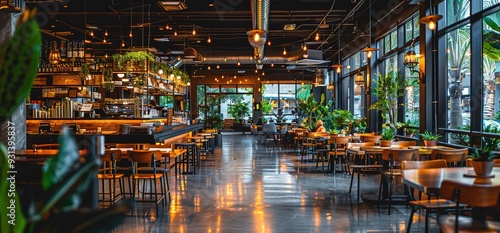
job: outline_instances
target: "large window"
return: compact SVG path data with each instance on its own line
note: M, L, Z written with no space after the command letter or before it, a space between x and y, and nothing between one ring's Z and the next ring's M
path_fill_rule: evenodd
M447 25L451 25L454 23L466 18L470 16L470 1L472 0L446 0L446 21Z
M448 83L447 87L448 115L449 129L461 129L470 123L470 104L469 106L470 96L470 27L468 24L446 34L447 71L447 79Z
M484 105L483 116L485 121L483 125L485 127L489 125L500 126L500 102L498 101L500 98L500 34L500 12L495 13L487 16L483 19L483 54L486 56L483 56L483 83L484 87L483 100Z
M262 112L264 121L278 121L291 122L297 119L296 113L297 101L298 98L305 99L309 96L310 91L312 87L310 84L270 83L271 84L262 84Z

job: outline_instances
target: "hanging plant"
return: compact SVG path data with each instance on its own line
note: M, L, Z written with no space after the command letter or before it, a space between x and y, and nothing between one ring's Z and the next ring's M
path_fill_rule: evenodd
M87 77L90 73L89 68L87 63L82 63L81 68L81 73L80 71L81 77L84 80L86 80Z
M110 69L104 69L102 73L102 74L104 81L102 85L103 87L104 88L110 92L113 92L115 87L113 79L112 70Z
M143 51L138 51L136 52L127 52L124 54L117 54L113 55L113 58L116 63L117 61L117 66L120 70L131 71L132 69L132 62L137 62L139 66L140 69L145 70L146 66L146 61L154 61L154 55L150 53Z

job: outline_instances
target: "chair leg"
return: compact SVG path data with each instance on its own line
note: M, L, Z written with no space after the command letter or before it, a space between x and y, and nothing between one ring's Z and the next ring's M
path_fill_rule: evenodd
M413 218L415 211L415 207L412 206L411 209L410 217L409 218L408 225L406 229L406 232L409 233L410 231L411 226L412 224Z
M358 173L357 178L357 200L359 203L360 193L360 179L361 169L358 169L357 172ZM353 173L352 175L354 175Z
M351 194L352 188L354 177L354 175L355 171L353 169L353 173L351 174L351 178L349 192L347 193Z
M427 233L428 231L428 226L429 216L429 212L428 210L424 210L425 212L425 232Z
M391 212L391 208L392 194L393 192L392 187L393 189L392 181L392 177L389 177L388 188L389 192L388 203L388 214L389 216Z
M381 178L379 187L378 202L377 209L378 207L378 213L380 213L381 198L383 183L383 175L381 175Z

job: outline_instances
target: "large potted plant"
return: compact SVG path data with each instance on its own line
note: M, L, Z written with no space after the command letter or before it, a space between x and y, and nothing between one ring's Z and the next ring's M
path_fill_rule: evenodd
M491 174L494 164L493 159L498 157L498 154L495 154L494 151L497 151L500 143L500 138L486 137L486 136L481 138L481 147L480 151L477 147L474 147L472 153L467 157L472 159L472 164L476 175L481 176L487 176ZM497 134L500 132L497 128L491 128L489 124L484 130L490 132Z
M423 134L420 134L420 135L424 142L424 145L427 147L432 147L437 146L438 142L438 139L442 137L443 136L439 134L435 134L431 132L426 130Z
M317 102L314 98L313 94L311 93L308 97L308 98L304 100L302 99L298 99L298 105L297 105L301 112L301 114L304 117L302 122L303 122L304 127L311 131L314 129L315 125L315 120L319 120L314 118L317 113L318 108L322 105L325 99L325 95L323 94L322 93L320 102Z
M235 118L235 130L238 131L243 131L244 116L245 117L249 115L250 115L250 107L248 102L245 102L239 101L234 104L229 106L228 109L228 114L234 118Z
M397 119L398 107L398 98L404 95L404 90L407 85L405 81L401 75L397 72L391 71L384 75L377 73L378 80L373 80L375 86L371 88L373 95L377 97L376 102L369 107L369 110L376 110L380 111L383 120L393 126L398 125Z

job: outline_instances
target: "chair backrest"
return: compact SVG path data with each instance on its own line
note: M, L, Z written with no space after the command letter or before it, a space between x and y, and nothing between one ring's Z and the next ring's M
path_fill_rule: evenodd
M381 136L382 135L361 135L360 137L360 141L363 142L375 142L375 144L378 144L380 140Z
M276 125L273 123L267 123L262 126L262 132L267 133L277 133Z
M403 170L412 169L416 169L435 168L446 168L447 166L447 164L445 160L439 159L440 160L436 160L416 161L410 161L406 160L402 161L401 165L401 169Z
M347 148L352 147L361 147L359 148L366 147L371 147L375 146L375 142L362 142L352 143L353 142L349 143L348 144Z
M500 192L500 185L476 184L465 184L461 183L451 180L442 180L441 187L439 193L442 198L455 201L461 203L466 204L472 207L486 207L497 206Z
M143 144L143 148L144 150L148 150L150 148L170 148L173 146L170 144L165 144L161 145L153 144Z
M279 134L283 134L282 135L286 134L286 133L288 129L288 125L286 124L284 125L282 125L279 131Z
M405 160L410 161L417 161L419 158L419 153L418 149L384 149L382 153L382 160L386 161L401 162Z
M133 151L129 151L130 156L130 160L131 158L132 162L143 163L149 163L156 162L161 156L160 152L156 151L142 150L131 150Z
M468 151L467 147L462 149L433 149L431 155L431 159L442 159L446 160L449 166L452 167L459 166L463 166L463 164L466 158Z
M410 146L416 146L416 141L392 141L391 144L392 146L396 146L402 148L408 148Z
M343 145L347 146L350 141L350 137L348 136L330 136L330 137L329 141L330 145L334 145L338 147L339 145Z
M106 162L110 162L117 161L121 159L121 151L119 150L105 150L105 154L101 156L100 157L101 161Z

